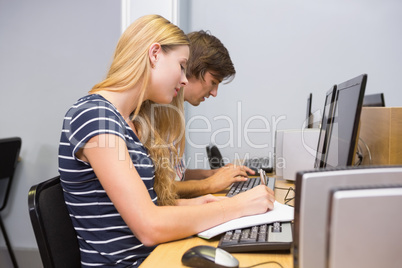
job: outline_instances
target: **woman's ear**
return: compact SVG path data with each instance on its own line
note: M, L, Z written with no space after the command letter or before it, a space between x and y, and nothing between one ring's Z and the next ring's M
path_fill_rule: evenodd
M158 61L159 55L161 53L162 49L160 44L158 43L154 43L150 46L149 51L149 57L152 68L154 68L157 61Z

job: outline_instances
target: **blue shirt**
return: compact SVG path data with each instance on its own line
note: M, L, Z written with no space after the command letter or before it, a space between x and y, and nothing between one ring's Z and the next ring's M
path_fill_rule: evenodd
M157 196L154 190L155 169L152 161L146 149L118 111L109 101L96 93L79 99L68 111L65 115L59 147L59 171L65 199L73 225L76 231L80 247L82 267L138 267L155 247L146 247L138 240L123 220L101 185L90 164L79 159L74 155L86 144L90 146L99 146L95 144L87 144L92 137L101 134L112 134L121 137L125 142L132 161L147 188L152 201L156 204Z

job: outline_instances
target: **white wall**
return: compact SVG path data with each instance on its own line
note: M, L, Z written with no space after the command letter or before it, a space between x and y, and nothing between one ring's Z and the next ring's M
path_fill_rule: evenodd
M122 2L125 6L125 10L122 11L126 13L126 18L127 26L138 18L145 15L150 14L158 14L169 20L179 26L179 18L177 12L179 3L178 0L122 0Z
M187 125L187 142L186 153L190 167L210 167L200 160L205 159L205 145L214 141L221 149L223 156L232 160L238 157L243 158L248 152L250 156L264 156L273 152L273 134L275 129L300 128L303 124L308 94L313 92L313 110L322 109L324 102L324 94L334 84L338 84L363 73L368 73L367 93L384 92L387 106L402 106L402 92L400 88L400 80L402 69L402 54L400 50L402 46L402 2L397 0L334 0L321 2L311 0L299 1L283 0L279 1L249 0L209 0L197 1L191 0L188 5L189 31L204 29L209 30L223 42L229 51L237 71L236 78L229 84L220 86L217 99L211 98L197 107L187 106L187 120L199 116ZM244 130L248 128L258 129L244 136Z
M58 175L58 145L63 117L68 108L80 97L85 95L93 85L100 81L105 75L120 33L120 1L96 0L72 0L68 1L54 0L20 0L16 1L0 0L0 138L18 136L22 138L21 161L18 165L7 210L1 212L12 244L16 248L37 248L28 213L27 199L30 186L52 177ZM4 246L4 240L0 234L0 245Z

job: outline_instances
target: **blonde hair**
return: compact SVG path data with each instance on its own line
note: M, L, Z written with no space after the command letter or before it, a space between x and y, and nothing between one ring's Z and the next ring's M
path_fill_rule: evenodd
M189 45L189 40L181 29L164 18L158 15L147 15L138 19L129 26L119 39L109 71L105 79L93 87L90 93L104 90L121 92L141 84L140 92L136 108L133 115L133 122L141 141L148 150L151 158L155 165L155 183L154 188L158 196L158 203L164 205L174 205L177 197L173 184L175 174L174 167L178 162L178 156L183 154L179 148L184 148L183 96L180 89L178 96L174 98L174 105L178 110L174 111L165 105L160 105L148 100L144 102L144 96L150 77L151 63L148 56L148 50L153 43L159 43L165 54L181 45Z
M175 166L179 163L183 154L185 143L185 138L184 101L183 89L181 89L178 94L173 100L171 104L157 104L151 101L145 101L142 106L140 111L133 121L143 143L148 150L155 165L155 176L156 178L154 188L158 195L158 204L163 205L175 205L177 197L176 189L174 187L174 181L176 174Z

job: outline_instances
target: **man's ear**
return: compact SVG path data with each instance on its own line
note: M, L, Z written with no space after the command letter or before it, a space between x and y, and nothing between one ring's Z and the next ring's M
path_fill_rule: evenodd
M151 66L155 66L155 64L158 60L160 52L161 54L162 49L160 44L158 43L154 43L150 46L149 51L149 57L151 65Z

